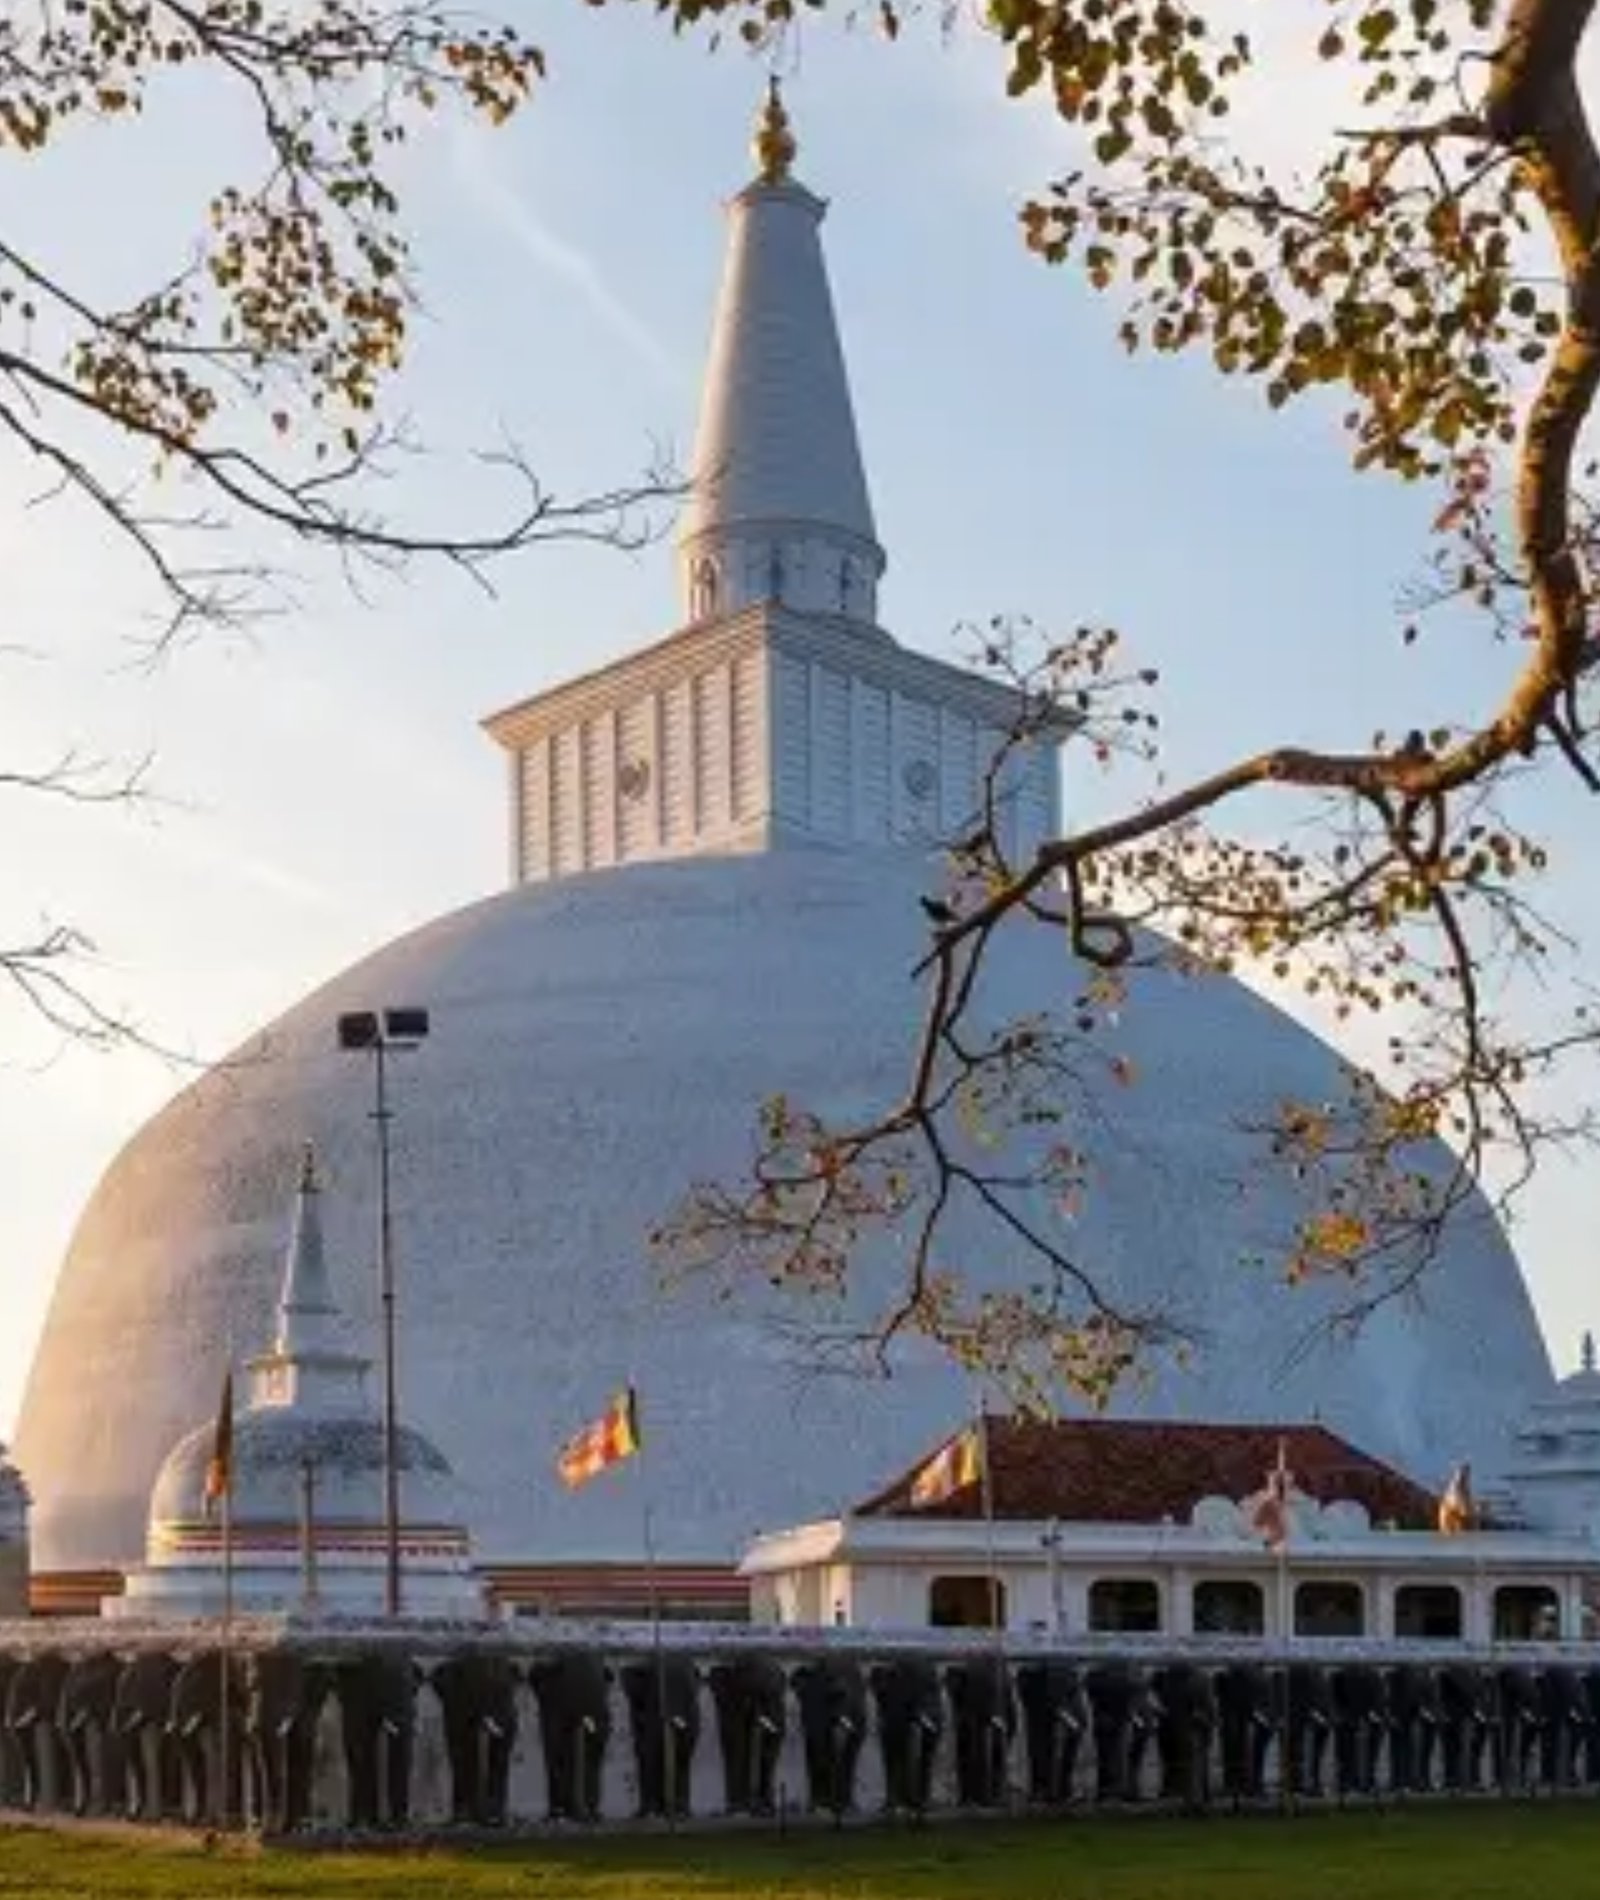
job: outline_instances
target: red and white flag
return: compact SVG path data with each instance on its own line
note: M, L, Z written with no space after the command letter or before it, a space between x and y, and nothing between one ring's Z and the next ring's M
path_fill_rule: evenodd
M966 1429L940 1449L914 1476L910 1489L910 1502L915 1509L941 1503L960 1492L983 1479L983 1449L979 1428L974 1425Z
M642 1445L635 1391L630 1385L614 1397L601 1417L575 1434L562 1446L557 1459L558 1475L569 1488L576 1489L613 1465L637 1453Z

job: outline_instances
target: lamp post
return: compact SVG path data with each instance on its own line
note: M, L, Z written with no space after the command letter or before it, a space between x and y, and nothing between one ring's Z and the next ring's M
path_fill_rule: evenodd
M387 1061L390 1054L417 1049L430 1033L429 1011L412 1006L343 1013L337 1019L338 1046L345 1052L372 1055L374 1067L375 1099L371 1116L377 1131L379 1250L383 1393L382 1414L386 1577L385 1606L387 1616L398 1616L401 1609L396 1318L390 1184L390 1159Z

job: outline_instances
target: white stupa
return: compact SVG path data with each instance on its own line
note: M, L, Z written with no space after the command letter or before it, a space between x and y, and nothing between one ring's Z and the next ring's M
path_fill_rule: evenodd
M1502 1461L1500 1486L1520 1519L1539 1529L1586 1534L1600 1543L1600 1378L1594 1334L1586 1331L1582 1338L1578 1368L1563 1379L1551 1394L1535 1402L1518 1426L1510 1459Z
M494 716L487 728L508 756L515 887L382 947L270 1025L249 1055L188 1087L126 1146L92 1196L62 1268L23 1406L18 1447L35 1489L38 1561L57 1574L135 1560L152 1480L176 1434L209 1414L225 1339L262 1336L273 1310L275 1199L303 1135L325 1160L334 1257L357 1257L372 1224L368 1070L334 1045L339 1012L415 1003L432 1009L432 1039L394 1075L396 1222L404 1405L451 1456L475 1547L510 1596L641 1556L641 1485L631 1466L570 1494L556 1482L555 1448L629 1378L638 1383L662 1553L675 1579L727 1578L752 1532L826 1515L885 1481L970 1409L965 1378L931 1350L904 1352L887 1382L801 1374L761 1289L729 1307L703 1286L662 1290L645 1239L693 1179L734 1177L750 1160L758 1105L773 1092L838 1117L897 1099L917 1026L911 970L927 940L916 898L940 881L931 851L966 821L1013 702L1000 687L899 644L878 625L879 548L819 238L824 205L793 178L794 142L776 100L759 128L757 177L737 195L680 563L685 623L666 640ZM1302 1205L1288 1177L1253 1181L1260 1146L1240 1128L1284 1101L1337 1097L1341 1071L1329 1048L1236 981L1151 974L1134 983L1118 1040L1138 1083L1105 1082L1083 1136L1098 1165L1072 1240L1124 1301L1162 1301L1196 1336L1192 1359L1124 1392L1123 1408L1174 1417L1282 1422L1314 1417L1435 1487L1461 1458L1498 1469L1513 1426L1552 1388L1549 1366L1517 1265L1486 1204L1459 1216L1445 1261L1416 1298L1383 1307L1356 1340L1297 1351L1334 1292L1284 1286L1271 1267ZM1068 1006L1084 981L1055 934L1022 922L997 938L982 1003L990 1020ZM1056 821L1057 763L1039 748L1006 785L1010 843L1019 850ZM1025 1284L1032 1264L982 1220L950 1228L944 1256L989 1285ZM888 1242L859 1263L864 1287L883 1289L899 1258ZM188 1513L203 1447L193 1446L172 1476ZM353 1317L375 1324L370 1275L350 1286Z
M133 1619L215 1616L223 1609L223 1508L230 1550L232 1604L243 1612L298 1612L328 1615L376 1615L384 1610L387 1554L382 1424L366 1382L371 1360L353 1349L335 1300L326 1262L312 1150L305 1149L271 1351L249 1362L252 1392L233 1420L231 1496L226 1507L206 1498L206 1481L218 1437L215 1417L184 1435L163 1462L150 1498L145 1566L128 1575L125 1594L106 1600L107 1614ZM402 1611L417 1616L476 1617L484 1608L448 1462L426 1437L402 1424L396 1433Z
M6 1445L0 1441L0 1618L23 1617L29 1613L29 1527L30 1495L20 1472L8 1461Z

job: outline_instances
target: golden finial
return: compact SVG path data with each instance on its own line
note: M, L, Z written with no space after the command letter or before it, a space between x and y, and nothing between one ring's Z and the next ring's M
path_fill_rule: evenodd
M788 181L797 146L782 99L778 79L769 78L767 100L757 124L752 149L757 163L760 182L767 184L780 184Z

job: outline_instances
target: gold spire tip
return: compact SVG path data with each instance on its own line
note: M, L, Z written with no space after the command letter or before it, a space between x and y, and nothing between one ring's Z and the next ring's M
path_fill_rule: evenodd
M774 77L769 79L767 99L757 123L752 149L757 163L760 182L771 185L788 182L797 147L787 111L783 105L779 81Z

